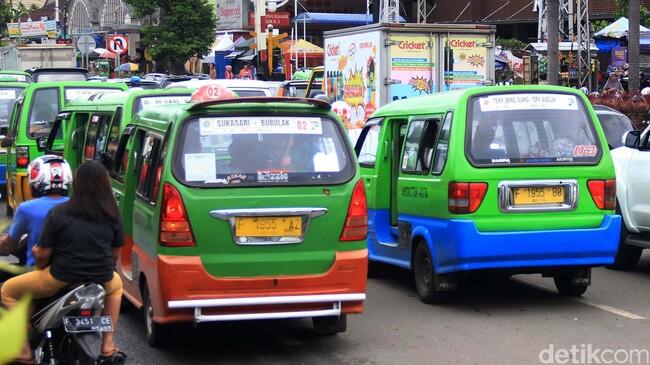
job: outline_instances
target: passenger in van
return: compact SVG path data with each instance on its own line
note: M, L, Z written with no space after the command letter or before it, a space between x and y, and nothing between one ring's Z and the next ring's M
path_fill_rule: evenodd
M31 293L33 298L48 298L64 288L77 283L92 282L102 283L106 291L104 314L111 315L114 331L118 322L122 293L122 281L114 270L119 251L124 243L124 233L118 209L112 191L108 172L99 161L92 160L82 163L77 170L73 184L73 193L70 200L53 208L46 218L38 243L34 250L37 270L12 278L5 283L1 290L2 303L11 308L24 294ZM113 339L114 332L105 332L98 363L123 361L127 358L115 345ZM21 359L28 360L32 358L27 341Z
M506 151L502 149L497 149L493 148L497 127L498 127L497 122L490 120L482 120L478 122L478 126L474 134L472 142L473 148L473 155L474 155L481 159L497 159L506 158Z

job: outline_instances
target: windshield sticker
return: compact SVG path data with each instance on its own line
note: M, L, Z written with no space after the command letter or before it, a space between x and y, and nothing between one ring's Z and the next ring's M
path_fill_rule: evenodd
M257 172L258 182L279 183L286 183L289 179L288 172L283 170L262 170Z
M182 104L190 102L191 95L186 96L165 96L151 97L141 98L142 109L163 105L174 104Z
M232 118L200 118L200 132L201 136L212 135L262 134L299 134L322 135L322 123L320 118L294 117L254 117L238 118L234 117Z
M502 158L498 159L493 159L490 161L494 164L503 163L507 163L507 164L511 163L510 159L508 158Z
M118 93L123 91L119 89L103 88L98 89L84 88L76 88L72 89L67 87L65 90L65 96L66 102L77 99L83 99L88 97L91 95L98 93Z
M216 178L216 165L215 163L216 157L214 153L198 153L194 154L184 154L185 176L185 181L198 181L203 182L213 180Z
M506 111L540 109L545 110L578 110L578 104L576 96L564 94L554 94L533 93L529 94L507 94L491 95L480 98L480 108L482 112Z
M97 123L99 120L99 116L97 115L93 115L92 119L91 120L92 123Z
M0 100L12 100L16 99L16 90L14 89L0 89Z
M576 145L573 150L573 157L592 157L596 156L598 150L596 146L594 145Z

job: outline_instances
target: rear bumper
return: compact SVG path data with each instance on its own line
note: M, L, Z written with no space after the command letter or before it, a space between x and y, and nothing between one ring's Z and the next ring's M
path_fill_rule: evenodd
M588 229L510 232L479 232L472 220L447 220L441 242L434 238L434 248L437 265L436 269L438 273L446 273L472 270L518 268L541 268L575 266L601 266L613 263L618 248L621 220L619 215L606 215L600 227Z
M159 290L162 310L154 319L157 323L182 322L200 322L332 316L362 312L365 295L367 271L367 250L337 252L333 265L326 273L315 275L242 278L218 278L211 275L204 269L200 257L172 256L157 256Z

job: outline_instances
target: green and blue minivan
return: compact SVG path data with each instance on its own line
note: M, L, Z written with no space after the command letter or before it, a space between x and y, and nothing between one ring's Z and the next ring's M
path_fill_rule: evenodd
M457 287L458 279L467 274L495 272L508 274L539 273L553 278L560 294L581 295L590 283L590 267L612 264L617 250L621 219L616 213L615 172L602 129L588 99L577 90L547 86L499 86L444 93L394 102L378 110L361 132L356 148L367 193L369 213L369 254L371 274L381 268L381 263L413 270L417 292L424 302L436 302L446 298L446 292Z
M343 126L328 104L317 100L255 97L214 100L144 109L123 129L110 172L125 228L125 245L121 251L117 269L123 280L125 297L144 312L147 339L155 345L164 337L169 323L298 318L312 318L316 331L324 333L345 332L347 314L363 312L367 272L367 213L364 189L355 156Z
M23 91L29 84L25 82L5 81L2 80L16 80L13 78L7 78L3 76L7 75L0 73L0 138L4 138L8 132L8 126L13 110L14 105L16 101L20 96ZM6 194L6 176L7 152L5 147L0 147L0 189L2 197L4 198Z
M54 119L67 102L81 98L86 98L95 93L121 92L127 89L126 85L120 84L103 84L82 81L78 82L54 82L32 83L27 86L20 97L16 100L8 127L8 131L1 145L7 149L7 214L11 215L15 207L20 203L31 198L31 193L26 175L29 162L43 154L38 148L37 139L48 136ZM54 149L62 149L64 143L63 138L57 138ZM63 137L66 130L62 130L59 137Z
M45 143L45 151L57 153L54 147L61 128L65 125L63 156L70 164L73 171L82 161L92 159L101 160L110 169L120 136L125 126L130 124L137 113L145 109L168 104L179 104L189 102L192 91L185 89L170 89L166 90L131 90L120 93L111 93L97 94L88 98L75 100L67 104L55 119Z

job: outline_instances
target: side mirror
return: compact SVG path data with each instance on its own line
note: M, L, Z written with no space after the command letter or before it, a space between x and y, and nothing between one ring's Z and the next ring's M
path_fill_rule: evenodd
M44 152L47 146L47 138L45 137L41 137L37 138L37 148L39 152Z
M70 148L75 149L77 149L78 143L78 139L80 138L79 134L82 134L81 137L82 138L83 138L83 133L85 130L84 126L73 131L71 137L70 144Z
M10 147L12 144L12 139L8 137L4 137L0 142L0 146L4 148Z
M622 142L624 145L626 147L635 149L639 147L639 144L641 132L639 131L628 131L623 134L622 138Z

